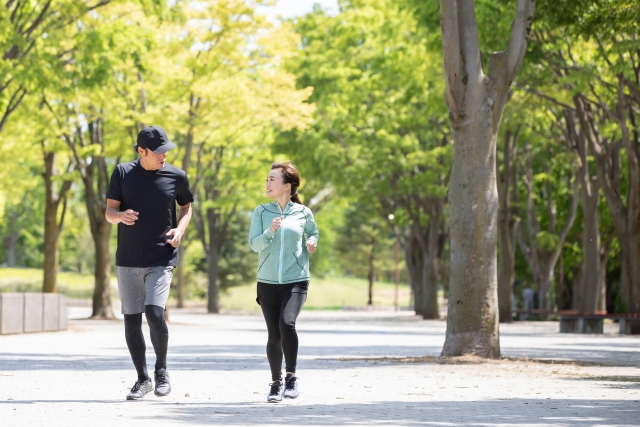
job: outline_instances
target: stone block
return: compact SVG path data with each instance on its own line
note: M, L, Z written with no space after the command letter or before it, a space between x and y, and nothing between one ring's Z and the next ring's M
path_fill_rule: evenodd
M0 334L14 334L23 333L24 325L24 295L21 293L0 293Z
M575 333L577 332L578 324L578 319L576 318L563 318L561 317L559 322L560 324L560 333Z
M44 293L43 296L43 331L47 332L50 331L57 331L59 328L59 294L53 293Z
M43 311L44 305L43 303L44 299L42 293L24 293L24 333L43 332Z
M58 330L67 330L68 326L68 314L66 297L63 295L59 295L59 301L58 299L59 309L59 319Z
M578 318L578 333L587 334L603 334L603 324L604 322L602 318Z
M630 318L626 319L622 317L619 322L620 329L618 333L627 335L628 334L640 334L640 319L636 318Z

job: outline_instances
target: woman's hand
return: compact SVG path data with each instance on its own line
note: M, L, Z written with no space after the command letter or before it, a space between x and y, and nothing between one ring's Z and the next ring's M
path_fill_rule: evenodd
M317 243L311 240L307 240L309 241L306 241L306 247L309 253L313 253L315 252L317 247Z
M279 217L274 218L271 224L270 228L273 233L278 232L276 231L280 228L283 217L281 216Z

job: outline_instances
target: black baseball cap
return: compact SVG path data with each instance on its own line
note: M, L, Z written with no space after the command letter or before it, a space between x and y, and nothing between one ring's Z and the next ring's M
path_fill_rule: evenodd
M148 149L156 153L164 153L176 147L176 144L170 141L164 129L159 126L148 126L139 132L137 139L137 146Z

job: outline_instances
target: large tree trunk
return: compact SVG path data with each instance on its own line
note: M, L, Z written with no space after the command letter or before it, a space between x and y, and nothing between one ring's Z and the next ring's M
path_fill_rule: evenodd
M44 256L43 292L48 293L53 293L57 292L57 273L59 262L59 238L63 223L66 211L66 201L67 193L71 186L71 181L68 180L63 182L58 192L58 186L54 178L58 173L55 164L56 155L52 152L47 152L43 141L42 143L45 169L42 175L45 183L45 214L44 216L45 224L43 250ZM58 220L58 213L61 201L63 205L59 222Z
M440 0L443 53L447 92L447 103L454 136L454 161L449 185L451 250L450 281L446 340L442 352L443 356L454 356L471 353L484 357L500 357L498 321L497 275L497 226L498 198L496 184L496 137L509 90L523 60L532 23L535 0L518 0L508 50L490 55L488 76L484 74L473 0Z
M425 312L422 281L423 261L422 251L415 235L409 234L406 239L405 250L405 259L409 275L409 279L414 298L414 308L416 315L423 316Z
M110 287L111 267L109 249L109 241L111 228L111 224L106 221L99 223L97 233L93 236L95 251L95 264L94 279L95 277L92 307L92 318L109 319L115 318L111 303L111 292Z
M579 310L580 313L594 313L598 311L598 303L599 299L601 275L600 268L601 264L599 222L598 206L597 195L591 199L587 194L586 196L583 188L583 207L584 217L582 242L584 256L581 292L581 298Z
M496 249L497 237L497 217L498 203L495 170L495 136L492 132L492 113L490 108L484 108L469 114L477 117L454 126L455 149L453 168L449 186L450 208L451 260L450 271L450 294L448 304L447 334L442 354L452 356L471 353L486 357L499 357L500 351L498 330Z
M43 292L48 293L57 293L57 273L59 262L59 230L57 216L58 218L58 204L49 201L49 190L47 187L47 201L45 207L45 224L43 250L44 254L44 265Z
M404 247L406 264L409 275L409 279L414 295L414 307L416 314L426 319L438 319L439 315L437 298L440 256L440 225L438 211L434 209L432 215L434 219L429 221L426 232L418 223L412 224L411 233L406 237Z
M86 158L82 157L81 150L91 145L98 146L104 151L103 121L100 117L94 118L86 116L88 127L86 131L77 126L73 134L64 133L67 144L74 154L77 169L80 171L84 187L85 204L95 251L94 284L92 303L92 319L115 319L111 303L110 280L111 268L109 248L111 225L106 219L105 215L106 207L106 195L109 183L106 159L101 154ZM88 141L84 133L89 135Z

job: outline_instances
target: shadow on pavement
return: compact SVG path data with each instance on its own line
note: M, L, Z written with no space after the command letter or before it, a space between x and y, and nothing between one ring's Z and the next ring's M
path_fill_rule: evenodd
M640 409L632 402L605 400L554 399L550 400L528 399L517 399L470 401L382 401L370 403L340 403L338 397L335 404L316 404L299 399L292 401L286 401L280 404L268 404L264 402L217 403L213 402L172 402L152 401L128 402L121 400L31 400L0 401L0 405L28 405L73 403L90 404L118 404L154 406L163 408L157 415L142 410L144 420L156 419L160 422L174 421L181 424L263 425L304 425L325 426L348 425L439 426L526 426L531 425L542 426L627 426L636 425L640 415Z
M531 400L514 399L467 402L451 401L418 402L404 401L385 401L365 404L357 403L316 404L300 401L293 405L281 404L259 404L241 403L233 404L197 403L183 403L167 409L160 418L188 423L208 423L230 425L311 425L331 426L357 424L363 425L426 426L511 426L518 425L575 426L598 425L624 426L636 424L640 416L640 410L629 403L613 401L563 400Z

